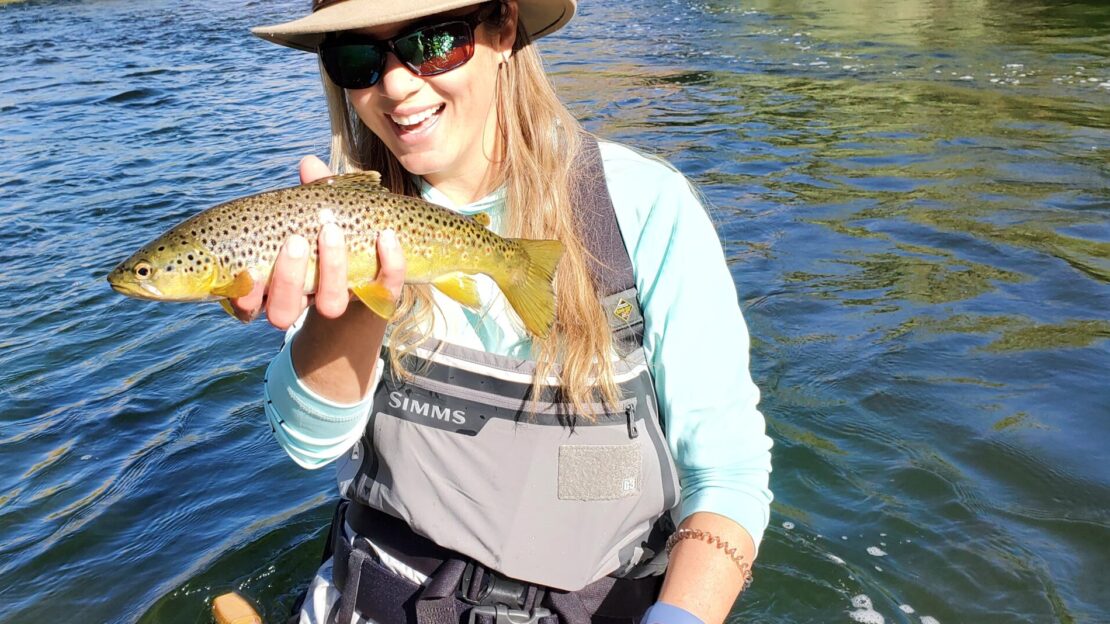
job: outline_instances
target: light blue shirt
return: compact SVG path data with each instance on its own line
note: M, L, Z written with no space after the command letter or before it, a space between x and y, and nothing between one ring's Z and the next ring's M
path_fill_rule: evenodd
M632 264L644 317L644 349L653 375L667 441L679 472L682 495L675 517L677 524L694 512L704 511L726 516L746 528L758 546L769 520L770 437L766 436L764 418L757 408L760 394L749 373L749 337L737 300L737 294L716 231L696 192L681 174L664 163L614 143L600 143L607 184ZM313 393L296 378L287 348L300 324L291 328L284 347L269 367L266 384L266 413L279 443L299 465L315 469L336 459L358 440L368 419L372 394L357 404L337 404ZM490 279L478 275L484 309L476 314L440 295L436 338L513 357L529 357L531 344L527 334ZM423 185L423 198L465 214L488 213L493 231L501 231L505 205L503 192L496 192L472 205L456 206L432 186Z

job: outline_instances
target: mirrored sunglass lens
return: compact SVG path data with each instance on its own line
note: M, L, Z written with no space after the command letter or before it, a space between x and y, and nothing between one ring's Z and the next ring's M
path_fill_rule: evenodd
M421 75L430 75L444 72L459 67L471 58L473 50L470 28L463 22L454 22L425 28L395 40L394 45L398 55L405 64Z
M377 83L381 75L383 56L381 52L376 46L362 44L332 45L321 52L323 61L330 78L339 86L350 89L367 88Z

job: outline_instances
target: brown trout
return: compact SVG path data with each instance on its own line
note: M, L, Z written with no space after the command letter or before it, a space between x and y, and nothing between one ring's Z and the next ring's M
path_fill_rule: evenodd
M494 280L531 335L546 337L554 318L553 277L564 247L558 241L502 238L486 228L484 223L422 200L386 192L376 171L329 177L304 185L265 192L214 206L177 225L119 264L107 277L113 289L127 296L160 301L191 301L220 300L228 310L225 299L245 296L254 288L252 274L267 282L279 249L290 235L299 234L309 240L309 267L305 282L305 293L314 293L316 282L316 243L321 225L332 221L344 230L348 254L348 286L355 295L382 318L391 318L396 308L388 291L374 282L379 267L375 243L378 231L393 228L407 261L406 284L428 283L467 307L478 308L481 304L473 274L485 274Z

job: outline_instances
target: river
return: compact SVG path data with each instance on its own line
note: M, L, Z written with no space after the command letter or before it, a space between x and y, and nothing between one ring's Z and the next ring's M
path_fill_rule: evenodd
M1110 314L1110 5L1104 2L875 0L631 0L614 4L585 0L570 27L539 42L560 93L591 131L663 156L698 183L711 203L753 339L753 370L774 444L773 514L750 589L736 605L732 622L1069 623L1110 621L1110 597L1103 574L1110 563ZM230 587L243 590L277 623L314 570L335 490L332 470L300 471L271 439L262 411L262 375L282 336L264 323L240 326L213 305L168 305L127 300L110 291L103 277L129 251L184 217L223 200L295 182L298 158L327 152L326 120L313 57L255 40L246 28L300 14L307 1L32 0L0 6L0 316L0 620L7 622L208 622L208 600Z

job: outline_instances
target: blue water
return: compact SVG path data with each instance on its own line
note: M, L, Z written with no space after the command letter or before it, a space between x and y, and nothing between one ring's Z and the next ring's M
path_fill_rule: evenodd
M606 3L583 0L580 20L541 43L558 90L591 130L666 157L698 183L711 201L753 338L753 369L775 444L774 512L756 569L756 582L735 607L735 622L1110 622L1110 597L1102 574L1110 561L1110 394L1106 381L1110 356L1110 7L1103 2L786 1L652 0ZM241 588L278 622L316 565L335 487L331 470L300 471L272 441L261 410L261 375L282 337L263 323L237 325L214 306L143 303L112 294L102 277L135 247L188 215L227 199L296 182L296 163L303 154L326 155L327 131L314 58L253 40L246 28L299 14L304 2L52 1L0 4L0 299L0 493L0 620L7 622L208 622L208 600L228 588Z

